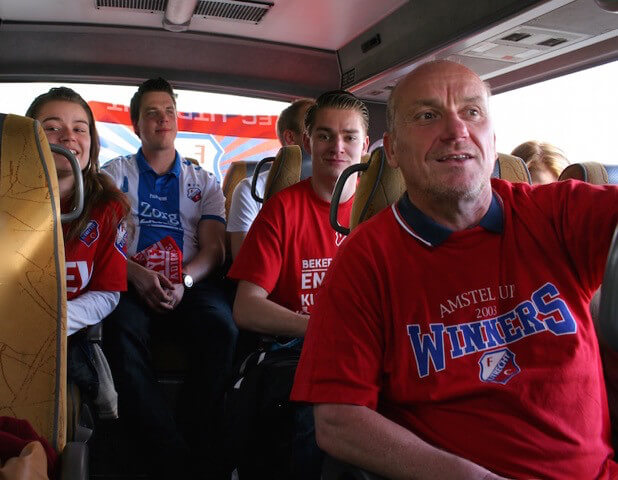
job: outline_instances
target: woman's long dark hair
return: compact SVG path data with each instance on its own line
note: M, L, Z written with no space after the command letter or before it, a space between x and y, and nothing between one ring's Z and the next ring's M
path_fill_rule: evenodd
M125 195L115 186L111 177L100 171L98 159L100 148L99 137L97 132L93 113L87 102L75 91L66 87L56 87L37 97L32 103L26 112L26 116L31 118L36 119L42 106L51 101L65 101L78 104L84 109L88 117L89 131L91 140L88 165L82 170L84 189L84 209L80 216L70 224L66 235L65 242L74 238L84 230L90 218L93 208L114 200L120 204L122 217L126 217L130 210L130 205ZM119 221L120 217L114 220Z

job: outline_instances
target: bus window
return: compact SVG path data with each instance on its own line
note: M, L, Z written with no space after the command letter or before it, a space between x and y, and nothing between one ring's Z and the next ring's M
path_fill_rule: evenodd
M518 145L526 141L535 140L551 143L564 151L571 163L589 162L593 161L605 164L618 164L618 156L613 145L616 132L616 122L615 115L618 110L618 97L615 92L615 87L618 80L618 60L610 63L496 95L492 99L492 111L497 137L497 151L509 153Z
M201 166L213 173L221 183L230 164L238 160L257 162L265 157L274 156L280 148L275 129L277 114L288 105L286 102L177 89L178 133L175 144L181 156L196 159ZM34 97L54 86L66 85L80 93L89 103L95 116L101 143L100 165L118 156L133 154L142 144L133 131L129 110L129 102L137 88L133 86L122 86L58 83L0 83L0 94L6 101L3 110L22 115Z

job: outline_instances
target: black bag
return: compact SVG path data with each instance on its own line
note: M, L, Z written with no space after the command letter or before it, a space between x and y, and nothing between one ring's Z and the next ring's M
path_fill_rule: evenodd
M300 348L283 348L273 351L259 350L250 354L238 368L231 387L227 391L225 405L225 428L224 445L230 469L238 468L241 479L256 478L290 478L291 464L290 450L294 429L293 420L294 408L289 399L300 354Z
M86 329L83 329L68 337L67 348L67 378L69 382L73 382L78 386L81 393L91 399L97 398L99 387L99 377L94 362L94 355L93 346L86 333Z

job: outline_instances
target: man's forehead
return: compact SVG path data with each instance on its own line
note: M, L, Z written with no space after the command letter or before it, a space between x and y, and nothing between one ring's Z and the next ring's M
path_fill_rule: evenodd
M142 108L148 108L158 106L174 106L174 102L171 96L167 92L161 91L150 91L143 95L141 104Z
M487 88L480 78L470 71L462 68L435 68L424 70L414 74L404 80L402 87L399 91L399 100L407 103L424 102L428 100L444 100L448 99L461 101L480 98L487 101Z
M351 109L327 108L322 108L316 112L315 123L315 128L331 128L341 126L348 127L352 127L355 129L362 128L363 122L361 114L355 110Z

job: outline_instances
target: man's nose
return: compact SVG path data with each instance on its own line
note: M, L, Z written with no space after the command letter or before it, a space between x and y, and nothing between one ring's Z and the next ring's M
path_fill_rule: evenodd
M460 117L458 113L454 112L450 112L444 116L444 121L443 140L447 141L458 140L463 138L467 138L469 135L466 122Z
M345 144L343 136L339 135L334 135L332 141L332 148L338 152L342 152L344 150L344 146Z

